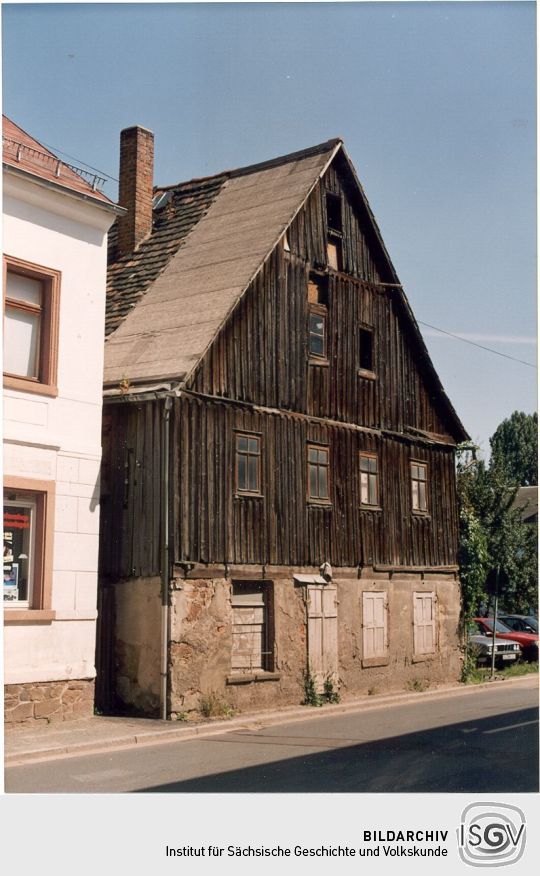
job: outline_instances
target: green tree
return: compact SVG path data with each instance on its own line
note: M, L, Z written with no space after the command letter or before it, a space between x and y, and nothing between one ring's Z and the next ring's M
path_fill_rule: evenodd
M502 597L501 608L525 613L536 605L537 571L536 527L522 522L520 512L512 508L517 489L516 482L509 478L506 468L493 460L488 468L483 461L475 459L475 451L469 448L460 448L458 452L457 480L459 509L459 558L463 600L463 611L465 618L474 615L488 598L484 588L488 570L498 566L507 572L510 582L509 590Z
M498 427L490 440L491 452L491 467L501 469L509 481L522 486L538 485L537 448L538 419L537 413L529 414L516 410L509 418L504 420Z

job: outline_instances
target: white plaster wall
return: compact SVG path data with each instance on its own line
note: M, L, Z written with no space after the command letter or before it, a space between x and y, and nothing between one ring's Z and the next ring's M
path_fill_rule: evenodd
M4 629L5 680L6 684L94 677L99 515L99 472L101 453L102 384L106 265L106 235L114 215L94 206L5 175L4 196L3 249L6 254L61 271L58 373L58 396L54 398L4 389L4 474L56 482L56 498L53 555L52 609L56 611L56 620L51 623L6 625Z

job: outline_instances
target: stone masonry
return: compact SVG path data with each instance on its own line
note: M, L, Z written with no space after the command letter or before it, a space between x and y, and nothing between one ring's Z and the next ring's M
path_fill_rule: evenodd
M93 716L94 706L94 680L79 680L9 684L4 687L4 707L5 723L7 727L31 723L56 723L68 720Z

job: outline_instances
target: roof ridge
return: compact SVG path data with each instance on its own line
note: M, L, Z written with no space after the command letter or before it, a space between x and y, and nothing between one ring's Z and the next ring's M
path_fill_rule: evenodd
M266 169L268 169L297 160L302 159L316 155L333 148L339 144L343 144L343 138L337 137L311 147L310 147L260 162L233 169L225 170L218 173L206 176L194 178L165 186L156 186L154 191L165 191L174 189L185 186L201 184L201 183L220 178L233 178Z

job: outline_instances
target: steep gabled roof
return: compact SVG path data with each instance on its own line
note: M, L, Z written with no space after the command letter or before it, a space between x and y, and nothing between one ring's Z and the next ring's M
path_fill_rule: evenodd
M95 179L100 179L62 161L52 152L4 115L2 119L3 153L3 162L4 166L40 179L51 184L58 189L65 189L101 203L118 211L118 209L108 197L96 189L85 176Z
M439 397L456 441L469 438L439 379L358 177L340 138L263 163L156 190L157 195L168 193L168 202L155 214L152 233L133 253L114 262L109 269L107 331L110 335L105 346L105 386L116 387L127 379L131 385L184 379L192 372L259 270L334 159L348 176L387 285L391 285L433 393ZM116 238L112 229L111 252L114 260Z
M105 384L118 384L126 377L131 382L182 377L191 372L206 350L226 318L311 192L342 142L334 140L308 150L258 165L170 188L174 200L164 209L178 212L156 222L149 238L131 257L110 268L108 318L111 327L129 311L107 341L105 348ZM192 221L184 222L181 215L186 204L194 208ZM140 286L136 280L146 271Z

